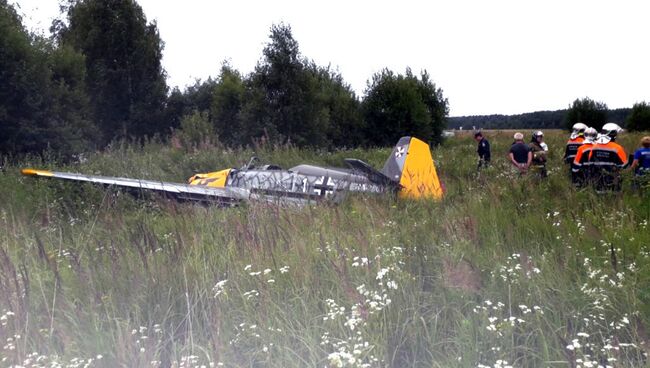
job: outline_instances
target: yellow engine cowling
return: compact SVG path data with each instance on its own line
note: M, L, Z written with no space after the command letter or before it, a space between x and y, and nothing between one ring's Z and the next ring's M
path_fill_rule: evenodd
M228 176L232 169L227 169L208 173L200 173L193 176L188 180L190 185L206 186L211 187L225 187L227 180Z

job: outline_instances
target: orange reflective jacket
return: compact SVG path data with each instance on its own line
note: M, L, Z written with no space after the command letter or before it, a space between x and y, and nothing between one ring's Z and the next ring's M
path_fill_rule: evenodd
M623 147L614 142L611 141L605 144L594 143L589 154L589 161L592 165L599 166L615 166L621 168L627 165L628 161L628 157Z
M573 160L573 165L577 167L584 165L584 164L588 164L591 151L593 147L593 143L591 142L586 142L588 143L583 143L578 149L574 159Z
M569 139L566 144L566 146L564 158L567 162L572 162L577 152L579 147L583 144L584 140L584 137L580 136L579 136L574 139Z

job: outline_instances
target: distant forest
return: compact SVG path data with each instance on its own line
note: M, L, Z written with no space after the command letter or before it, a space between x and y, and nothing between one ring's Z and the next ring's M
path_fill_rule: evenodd
M568 109L564 109L553 111L541 111L512 115L502 115L498 114L454 117L448 117L447 129L461 129L465 130L478 129L561 129L568 127L567 121ZM618 109L607 110L607 121L619 124L620 126L624 126L626 121L632 110L631 108L620 108Z

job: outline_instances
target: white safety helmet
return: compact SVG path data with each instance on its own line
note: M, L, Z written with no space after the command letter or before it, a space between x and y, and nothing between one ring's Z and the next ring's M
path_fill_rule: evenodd
M580 135L584 133L584 131L588 128L586 124L579 122L577 123L575 123L572 128L571 139L575 139L576 138Z
M597 132L596 128L588 127L590 128L585 129L585 139L590 139L593 141L598 135L598 130Z
M588 142L592 142L597 138L598 134L597 130L596 129L592 127L588 127L584 132L585 141Z
M611 138L615 138L617 134L623 130L620 126L614 123L606 123L601 129L601 133L610 137Z
M598 144L606 144L610 142L611 140L611 139L608 135L602 134L598 134L596 138L593 143Z
M544 135L544 133L542 131L538 130L539 131L534 131L532 135L533 138L537 138L545 136Z

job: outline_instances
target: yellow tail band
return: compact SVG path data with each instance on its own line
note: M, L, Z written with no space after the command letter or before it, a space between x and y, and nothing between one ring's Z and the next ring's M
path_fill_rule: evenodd
M443 196L443 189L436 170L428 144L416 138L411 138L409 147L407 151L400 182L402 189L398 195L403 198L428 198L441 199Z

